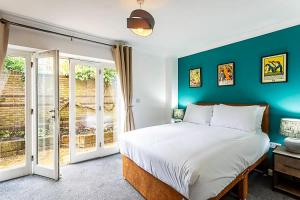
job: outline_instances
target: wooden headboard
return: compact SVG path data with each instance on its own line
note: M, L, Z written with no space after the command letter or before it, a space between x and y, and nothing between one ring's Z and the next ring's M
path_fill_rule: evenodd
M262 127L261 127L263 132L267 134L269 134L269 124L270 126L269 113L270 111L269 104L226 104L224 105L235 106L249 106L254 105L263 106L267 108L265 109L262 121ZM200 102L196 104L201 105L217 105L221 103L210 103L204 102Z

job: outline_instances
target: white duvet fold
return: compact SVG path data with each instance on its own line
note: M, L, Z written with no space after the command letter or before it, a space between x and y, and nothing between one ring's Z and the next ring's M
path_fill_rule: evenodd
M140 129L124 134L120 137L120 152L132 160L139 166L154 176L172 187L187 198L194 200L208 199L215 196L229 183L246 168L255 162L268 150L269 140L266 134L260 133L246 133L242 131L233 129L200 125L183 122L184 123L168 124Z

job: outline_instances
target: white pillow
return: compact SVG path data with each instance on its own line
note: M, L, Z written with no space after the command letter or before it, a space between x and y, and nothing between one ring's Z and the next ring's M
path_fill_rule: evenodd
M237 129L249 132L257 131L257 126L258 128L257 122L259 106L237 106L219 105L215 105L213 109L213 116L211 121L211 125L213 126L217 126L230 128Z
M263 106L254 105L250 106L242 106L245 107L253 107L255 109L256 106L258 108L256 122L256 128L258 132L262 132L262 121L265 109L266 109L266 106ZM221 104L219 105L229 106L231 105ZM230 106L233 107L238 107L236 106Z
M212 117L213 110L213 106L202 106L193 104L189 104L186 109L185 115L183 120L184 122L188 122L200 124L205 125L209 125Z
M262 130L261 125L262 127L262 121L264 112L266 108L266 106L258 106L257 120L256 123L256 129L261 132Z

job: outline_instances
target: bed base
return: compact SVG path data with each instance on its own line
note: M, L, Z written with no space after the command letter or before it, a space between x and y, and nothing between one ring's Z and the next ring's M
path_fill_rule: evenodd
M123 175L124 179L128 181L145 199L150 200L186 200L186 198L170 186L153 176L141 168L130 159L122 154L123 168ZM248 177L249 173L253 171L260 164L268 158L266 154L263 156L252 165L245 170L238 176L229 184L215 197L210 200L219 200L230 191L233 187L238 186L238 195L240 200L246 200L248 193Z

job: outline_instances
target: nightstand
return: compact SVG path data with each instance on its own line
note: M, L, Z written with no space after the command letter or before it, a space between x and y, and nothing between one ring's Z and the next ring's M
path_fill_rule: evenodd
M276 148L273 152L274 156L273 163L274 161L273 167L274 165L273 172L273 189L275 189L289 193L298 197L300 197L300 154L297 154L291 153L285 150L285 147L281 146Z

